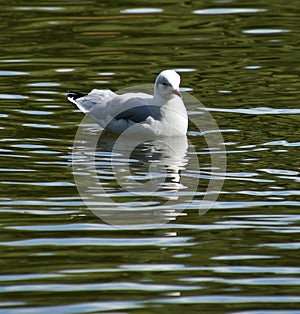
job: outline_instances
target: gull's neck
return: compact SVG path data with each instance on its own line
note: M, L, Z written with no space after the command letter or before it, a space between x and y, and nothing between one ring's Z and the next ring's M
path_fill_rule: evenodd
M173 97L169 97L171 98L161 96L159 93L156 89L155 87L154 91L153 100L154 105L156 105L160 107L167 104L172 98L173 100Z

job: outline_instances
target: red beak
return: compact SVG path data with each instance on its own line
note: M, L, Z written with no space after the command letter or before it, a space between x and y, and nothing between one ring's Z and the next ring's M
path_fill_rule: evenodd
M174 89L173 92L173 93L182 98L182 94L181 93L178 89Z

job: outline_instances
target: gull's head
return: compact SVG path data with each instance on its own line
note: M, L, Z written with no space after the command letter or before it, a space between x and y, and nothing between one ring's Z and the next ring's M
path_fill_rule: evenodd
M171 70L165 70L160 73L157 77L155 83L155 89L154 93L164 98L170 99L171 98L175 96L177 96L181 97L181 94L179 90L180 80L180 76L175 71Z

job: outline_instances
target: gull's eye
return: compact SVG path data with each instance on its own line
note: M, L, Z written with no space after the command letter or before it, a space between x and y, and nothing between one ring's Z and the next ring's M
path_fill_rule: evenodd
M171 85L166 82L162 82L162 85L165 86L169 86Z

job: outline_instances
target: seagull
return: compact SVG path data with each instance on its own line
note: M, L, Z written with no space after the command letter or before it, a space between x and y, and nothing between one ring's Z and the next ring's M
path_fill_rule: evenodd
M180 78L179 74L172 70L163 70L157 77L155 81L154 94L152 95L140 92L132 93L117 94L110 90L104 90L94 89L86 95L75 92L70 92L67 96L69 101L73 103L84 113L90 117L103 128L119 134L125 133L131 136L148 136L153 137L186 136L188 125L188 120L187 111L183 101L182 96L179 90Z

